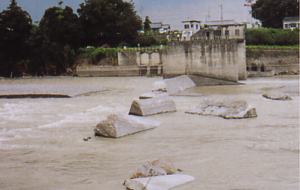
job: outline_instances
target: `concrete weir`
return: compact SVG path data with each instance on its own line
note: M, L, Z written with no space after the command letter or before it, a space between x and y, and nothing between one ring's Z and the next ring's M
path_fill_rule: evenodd
M71 96L62 94L8 94L4 95L0 95L0 99L20 99L29 98L33 99L38 98L71 98Z
M164 71L164 77L167 77L181 75L196 75L218 79L237 82L239 80L244 80L247 78L246 63L246 59L245 42L240 40L227 40L202 40L182 42L174 42L170 43L168 47L163 54L162 59Z
M126 52L126 51L118 53L118 64L109 66L97 66L93 65L77 66L77 76L143 76L162 75L166 78L182 75L196 75L221 80L237 82L237 81L247 79L246 54L245 41L241 39L210 39L208 40L198 40L186 41L170 42L165 48L154 50L150 50L145 52L140 49L135 50L135 52Z

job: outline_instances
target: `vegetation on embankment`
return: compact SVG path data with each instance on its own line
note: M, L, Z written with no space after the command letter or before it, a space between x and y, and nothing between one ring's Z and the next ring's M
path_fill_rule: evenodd
M246 48L248 50L298 50L299 52L299 45L282 46L276 45L247 45Z
M283 48L286 48L286 46L294 46L299 45L299 30L288 30L269 28L261 28L257 29L247 29L245 34L246 38L246 44L248 45L269 46L274 46L274 48L278 48L279 46L283 46Z
M116 59L118 55L118 52L133 52L133 53L138 51L141 52L156 52L161 50L166 47L161 45L160 46L140 47L120 47L112 48L94 47L80 48L78 54L78 58L81 59L87 59L91 60L94 64L98 62L100 60L107 58Z

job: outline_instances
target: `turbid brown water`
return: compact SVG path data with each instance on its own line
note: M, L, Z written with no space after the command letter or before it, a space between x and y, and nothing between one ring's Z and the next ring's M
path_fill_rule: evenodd
M161 126L156 129L119 139L94 138L93 129L97 123L111 113L118 112L127 113L133 99L150 90L154 81L160 80L160 78L56 78L42 79L0 80L0 94L17 93L58 93L67 94L76 97L68 99L0 99L0 190L114 190L123 189L122 183L138 166L146 161L154 159L169 159L186 173L197 178L194 182L175 189L179 190L295 190L299 189L299 83L297 77L286 77L282 78L272 78L250 79L244 85L234 86L200 87L188 90L185 94L195 94L200 93L204 96L177 96L173 97L177 105L178 112L147 117L161 122ZM217 117L190 115L183 113L200 102L205 98L220 99L232 99L247 100L249 104L257 108L258 118L242 120L226 120ZM265 99L260 95L269 91L282 92L291 95L293 101L274 101ZM90 141L83 141L83 137L93 137Z

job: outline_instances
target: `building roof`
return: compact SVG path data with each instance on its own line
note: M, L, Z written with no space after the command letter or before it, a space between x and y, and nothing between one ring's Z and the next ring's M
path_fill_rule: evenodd
M184 20L186 21L182 21L182 23L201 23L201 21L197 20Z
M161 22L157 22L155 23L151 23L150 26L152 29L159 29L163 28L166 29L170 29L171 28L170 24L164 24Z
M162 28L163 25L162 22L158 22L154 23L151 23L150 26L152 29L157 29Z
M171 28L170 24L164 24L163 23L162 28L166 28L170 29Z
M222 26L237 25L244 25L241 23L239 23L233 20L216 20L212 21L207 21L205 24L209 26Z
M285 21L299 21L299 17L286 17L282 20Z

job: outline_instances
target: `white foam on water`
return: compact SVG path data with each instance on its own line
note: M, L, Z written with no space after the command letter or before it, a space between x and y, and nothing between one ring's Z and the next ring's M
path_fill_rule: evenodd
M113 108L100 105L95 107L87 109L87 110L82 112L64 115L62 119L58 121L47 124L41 125L37 127L41 129L46 128L58 128L66 126L70 124L95 124L105 118L105 116L110 115L108 114L113 113L114 109Z
M2 107L0 107L0 119L2 122L2 124L6 124L2 121L14 121L18 122L19 121L23 123L24 122L28 122L32 121L32 119L38 115L45 114L45 115L50 111L46 108L52 107L51 106L50 102L42 101L44 102L36 102L18 101L20 102L12 103L4 103Z

